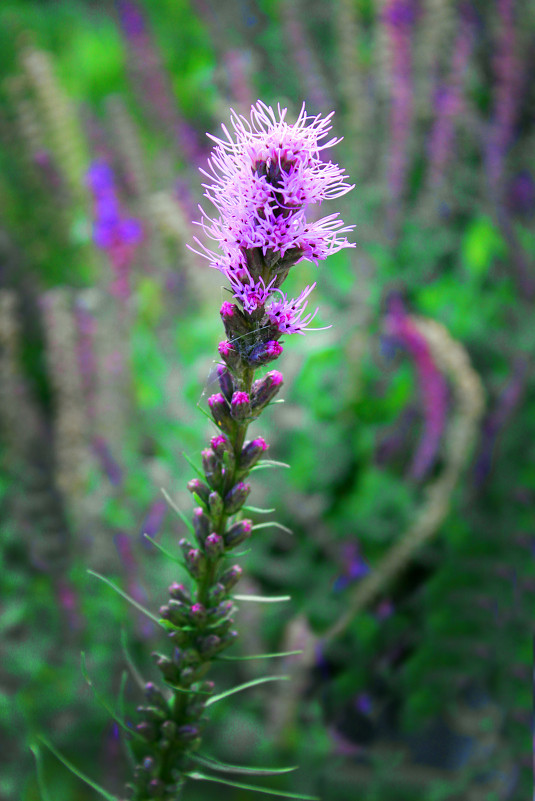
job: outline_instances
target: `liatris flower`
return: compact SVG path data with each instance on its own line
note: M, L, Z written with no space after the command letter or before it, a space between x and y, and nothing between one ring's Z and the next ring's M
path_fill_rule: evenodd
M429 142L429 170L428 185L431 190L436 190L441 184L449 158L452 154L455 130L454 125L455 118L459 116L463 109L464 102L462 92L464 78L472 51L474 39L474 17L470 6L466 5L461 8L458 33L453 46L452 59L450 73L447 83L439 88L435 99L436 115Z
M391 85L390 136L390 145L388 171L388 188L390 196L389 225L393 229L397 220L399 205L404 189L408 166L408 151L413 113L414 93L412 79L412 34L417 12L415 0L386 0L382 10L381 17L389 40Z
M94 162L87 173L87 182L94 198L94 216L93 239L97 247L107 252L115 275L111 290L114 295L124 301L130 296L129 269L137 247L141 242L143 235L141 224L135 219L124 217L116 193L113 173L109 166L103 162Z
M330 117L307 117L304 106L293 126L286 121L286 109L275 112L259 100L252 108L250 122L233 112L234 141L225 127L226 140L215 139L216 145L210 161L212 184L206 186L206 194L220 214L211 220L203 210L202 228L220 247L216 254L197 241L203 255L228 278L235 303L225 301L220 311L227 338L218 347L223 363L216 372L220 391L210 396L207 404L218 431L202 454L203 478L192 479L187 485L196 502L191 529L194 541L183 538L178 543L189 584L171 584L169 601L160 608L161 621L174 645L171 657L156 652L153 656L168 690L162 692L151 683L146 685L147 706L137 708L141 719L132 745L137 764L132 785L133 801L156 797L176 798L187 776L217 780L188 770L201 743L205 709L214 685L204 679L213 659L234 643L238 635L233 627L234 599L230 593L242 574L241 567L227 563L232 550L248 541L254 533L253 521L242 516L251 487L246 478L262 458L268 446L261 437L246 441L247 427L275 397L284 382L281 372L272 369L255 381L256 370L277 359L283 349L278 341L284 333L303 333L317 312L304 314L312 286L307 286L296 300L288 300L280 288L290 269L304 258L316 261L351 244L341 235L349 230L335 213L311 224L306 218L308 205L342 195L351 189L338 165L320 159L320 151L338 142L334 139L320 145L330 129Z
M405 310L400 297L393 294L388 301L388 308L385 324L387 335L391 336L409 352L414 361L419 381L425 420L423 433L417 450L413 458L410 473L416 480L422 480L430 469L435 459L445 426L447 414L447 385L444 377L434 362L429 345L413 323Z
M495 82L494 113L489 132L486 157L490 184L494 189L498 188L502 179L504 158L512 137L517 111L522 78L522 72L519 67L517 38L515 30L514 10L515 0L498 0L497 7L499 22L499 38L494 59Z

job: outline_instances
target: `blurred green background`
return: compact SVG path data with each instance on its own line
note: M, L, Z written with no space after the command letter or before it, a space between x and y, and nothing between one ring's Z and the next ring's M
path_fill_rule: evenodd
M532 767L531 677L534 598L535 396L533 374L535 274L534 88L535 6L527 0L235 0L153 0L114 2L5 0L0 10L0 496L2 507L0 542L0 799L84 801L98 796L42 748L40 782L30 748L39 732L91 779L123 798L128 769L116 727L81 675L80 652L99 695L117 709L121 677L131 658L146 679L154 676L150 653L160 642L155 628L87 570L102 572L149 609L158 609L177 570L143 536L144 531L173 552L184 526L162 497L161 487L189 514L192 500L185 488L199 454L212 430L198 408L211 392L224 294L222 278L191 251L210 140L229 119L229 107L245 114L258 97L296 117L304 100L310 115L336 111L332 131L344 141L326 156L343 165L356 189L321 210L356 225L356 249L341 251L317 267L302 261L288 278L290 294L317 280L318 324L333 327L287 340L282 360L285 405L272 406L254 432L270 442L270 456L292 468L258 473L251 503L277 509L277 519L294 532L262 528L244 559L245 587L293 596L286 606L242 608L238 620L243 655L301 648L305 656L273 666L251 661L219 666L213 678L223 687L272 671L291 674L293 681L241 694L214 708L206 739L208 752L239 764L299 764L300 771L272 780L272 789L316 794L326 800L526 799ZM131 236L113 247L95 241L95 201L85 176L92 164L111 168L119 222ZM249 800L253 791L191 782L183 798ZM140 694L130 677L123 694L126 720L132 720Z

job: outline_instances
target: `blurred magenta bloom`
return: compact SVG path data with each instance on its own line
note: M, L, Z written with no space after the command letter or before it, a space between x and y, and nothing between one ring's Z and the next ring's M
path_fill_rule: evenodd
M130 296L129 275L129 268L137 248L143 238L143 228L138 220L124 216L116 193L114 176L110 167L105 162L93 162L85 178L94 198L94 211L93 240L97 247L107 252L114 272L114 281L111 288L112 293L123 301Z
M422 480L430 470L435 460L445 427L447 418L447 382L435 363L427 341L419 331L404 307L403 302L398 295L392 295L388 300L388 309L385 322L386 333L391 336L405 348L412 357L417 372L424 413L424 429L410 469L411 476L417 480Z

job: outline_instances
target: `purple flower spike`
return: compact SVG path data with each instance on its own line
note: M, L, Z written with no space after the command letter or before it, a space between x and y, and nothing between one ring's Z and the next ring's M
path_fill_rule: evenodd
M308 301L308 297L317 284L315 283L310 286L307 286L297 299L288 300L286 296L279 289L280 299L273 301L266 311L271 323L277 327L278 331L282 334L289 334L296 333L303 334L307 329L309 324L315 317L319 308L303 317Z
M206 175L214 182L206 185L205 197L217 208L219 215L212 220L203 209L201 225L208 237L217 243L221 253L213 253L197 240L202 255L216 268L228 275L235 290L239 284L243 293L266 295L270 287L247 274L243 275L248 266L244 251L258 249L275 261L291 251L294 264L304 257L316 262L345 247L353 247L342 234L352 231L355 226L347 226L334 214L314 222L306 221L306 210L309 205L342 196L351 189L341 168L331 162L321 161L320 152L340 141L334 138L323 143L331 128L332 115L309 117L303 106L296 122L292 125L286 122L287 109L278 108L278 113L259 100L251 109L250 121L232 111L233 137L224 125L225 139L210 136L216 143Z

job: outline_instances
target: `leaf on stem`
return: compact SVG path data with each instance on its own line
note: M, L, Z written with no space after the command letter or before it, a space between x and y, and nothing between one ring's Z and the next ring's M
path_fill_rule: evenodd
M168 503L177 514L188 529L193 535L194 529L192 523L173 501L168 494L165 489L161 488L161 491L165 498Z
M230 661L245 661L249 660L284 657L303 654L303 650L296 650L298 651L280 652L276 653L262 654L243 656L223 656L215 657L221 660Z
M143 691L145 687L145 682L142 676L134 662L128 650L127 637L126 629L122 628L121 631L121 644L124 657L129 669L139 688Z
M46 739L39 735L38 738L64 766L82 781L93 789L108 801L121 801L117 797L110 794L84 774L69 761L49 743Z
M85 653L81 651L81 668L82 674L89 687L91 688L96 699L107 712L116 722L117 724L131 735L136 737L142 741L143 739L136 731L128 727L124 721L119 717L113 708L96 689L88 673L85 658Z
M261 460L258 464L251 468L250 472L253 472L262 469L279 467L288 468L288 470L291 466L285 463L271 460Z
M296 770L298 766L285 767L281 768L274 768L252 767L232 765L223 763L216 759L198 754L190 754L190 758L194 761L204 766L220 772L238 773L254 775L270 775L287 773Z
M101 580L136 608L156 623L163 627L159 619L118 587L110 580L96 572L90 569L87 572Z
M312 796L301 794L290 793L285 791L280 791L275 789L240 783L214 776L210 776L196 772L184 774L189 778L196 780L202 780L215 782L242 789L250 790L288 798L299 799L303 801L322 801L316 796Z
M274 527L279 529L293 536L293 531L282 524L276 521L268 522L257 524L252 527L252 530L257 530L270 527Z
M252 506L243 506L241 511L245 511L260 514L267 514L275 512L277 510L274 508L265 509L261 508Z
M291 600L291 596L277 596L269 597L265 596L234 594L232 598L239 601L248 601L266 603L285 602Z
M289 680L290 676L271 676L269 677L263 677L255 679L232 688L217 695L210 698L206 704L207 707L229 696L251 687L274 681Z
M145 533L142 535L155 547L165 556L174 562L180 565L185 569L183 561L177 557L173 556L170 552L157 542L151 537Z
M41 752L38 745L34 743L29 746L34 756L36 764L37 781L42 800L43 801L52 801L45 784Z
M182 455L195 472L196 472L200 479L204 481L205 479L204 473L203 473L189 456L184 452L182 452Z

